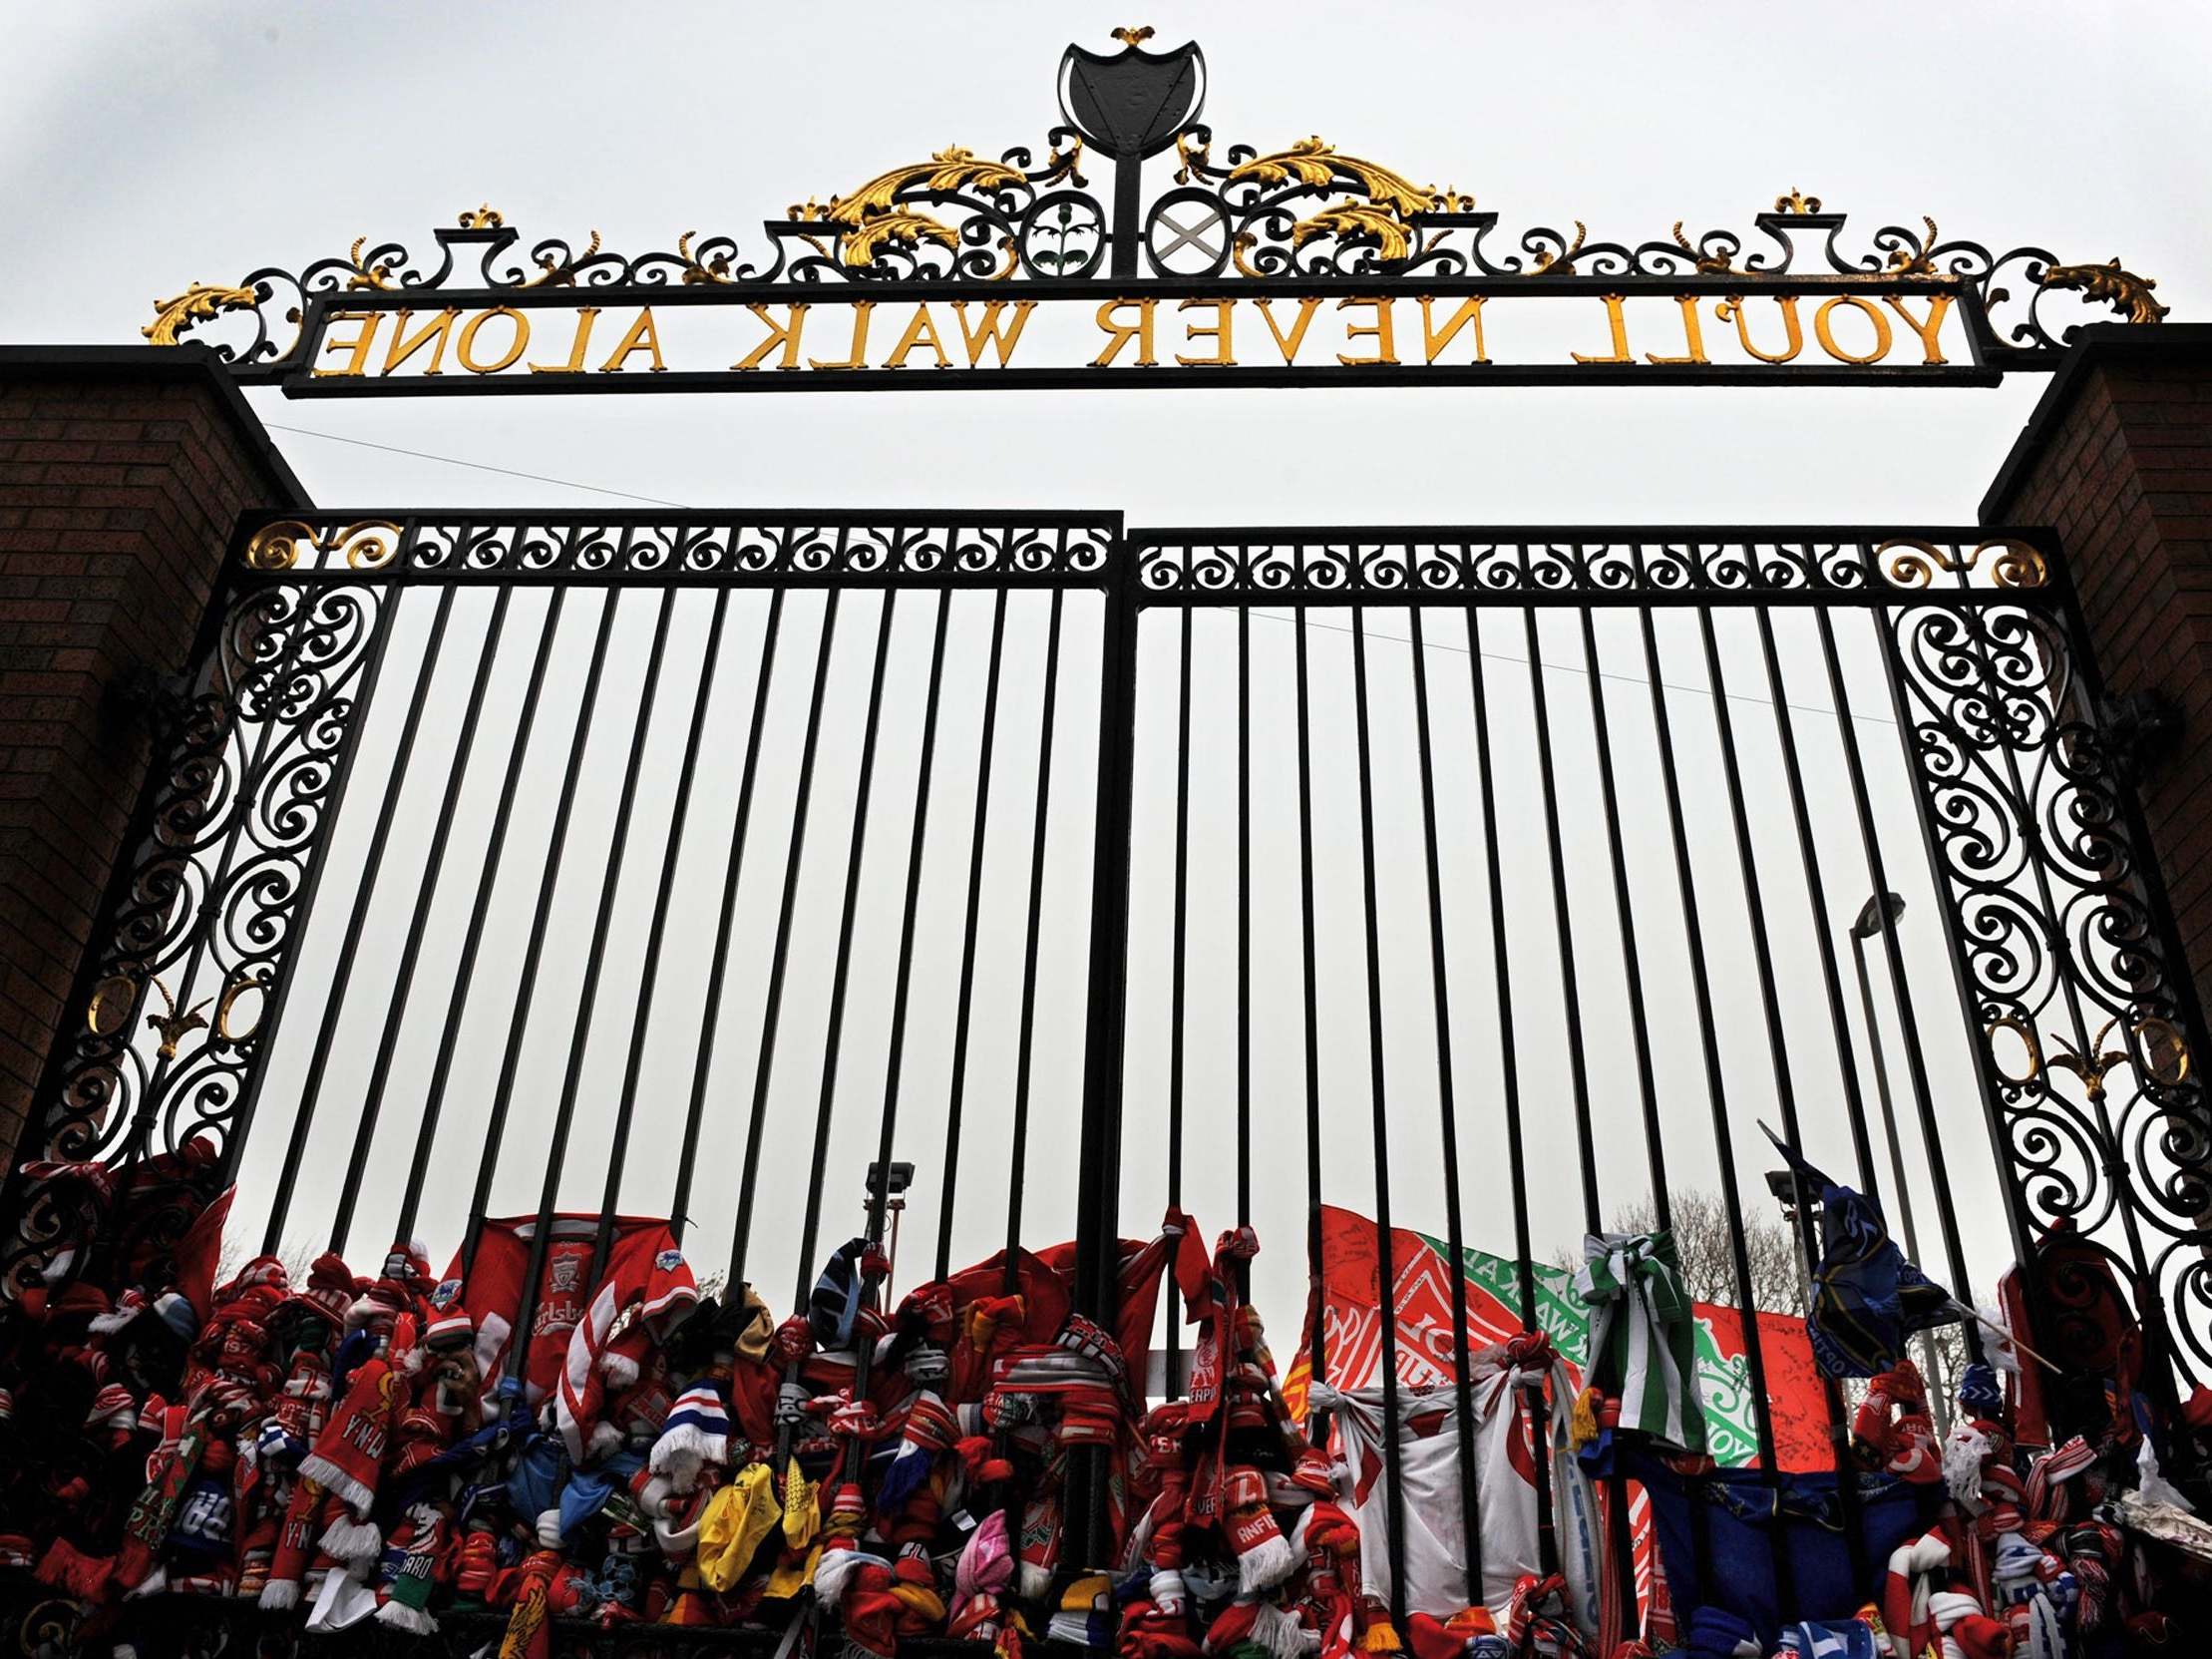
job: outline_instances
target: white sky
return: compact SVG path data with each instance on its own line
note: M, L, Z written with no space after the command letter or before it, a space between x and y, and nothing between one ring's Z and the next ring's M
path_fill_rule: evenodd
M431 248L430 228L491 202L525 241L592 230L620 251L670 246L683 229L759 240L758 219L950 144L1042 153L1060 50L1147 21L1207 49L1218 143L1276 148L1311 133L1500 211L1502 243L1533 222L1631 242L1750 215L1799 187L1852 215L1853 249L1876 227L1932 213L1948 236L2122 257L2192 315L2202 303L2212 236L2194 202L2212 121L2200 93L2208 35L2202 11L2185 5L18 7L9 16L11 97L0 104L0 337L11 341L131 342L163 294L342 251L357 235ZM2023 375L2000 389L1424 389L290 402L257 393L270 423L688 505L1119 508L1135 523L1967 522L2042 383ZM1187 1195L1209 1231L1230 1221L1225 885L1231 880L1230 619L1200 621L1192 1039ZM878 1094L927 607L903 615L824 1246L855 1218ZM1048 884L1029 1241L1064 1235L1073 1192L1086 755L1064 748ZM1403 751L1385 791L1383 905L1399 1221L1440 1233L1417 823ZM1287 1332L1303 1288L1294 889L1278 885L1260 929L1263 1308ZM1472 1243L1509 1247L1477 830L1447 833L1448 911ZM1323 775L1320 832L1337 884L1322 895L1330 1198L1363 1205L1367 1086L1348 769ZM1011 1063L1034 697L1009 711L966 1158L990 1152ZM1608 1204L1637 1195L1642 1158L1620 1029L1604 847L1588 804L1596 784L1563 752ZM315 500L331 507L623 505L615 497L279 432ZM1154 897L1138 913L1124 1227L1147 1231L1159 1201L1167 911ZM721 1259L751 1074L760 976L735 972L713 1094L696 1253ZM563 1202L593 1205L650 872L624 892ZM1540 1254L1580 1229L1553 1001L1524 1032ZM819 1057L778 1070L759 1276L779 1301L792 1263ZM1892 774L1884 810L1895 882L1914 901L1914 964L1933 1037L1957 1042L1891 727L1862 721L1869 757ZM842 866L844 821L818 805L785 1036L820 1032ZM1733 1128L1749 1197L1762 1167L1751 1120L1773 1116L1747 946L1713 944L1730 1037ZM933 1209L949 965L926 956L901 1152ZM1680 976L1649 963L1677 1170L1709 1166L1711 1142ZM680 606L634 844L659 848L705 612ZM973 764L940 758L938 829L929 842L928 939L955 939ZM1172 703L1149 696L1140 759L1139 881L1164 883L1172 802ZM815 610L795 603L757 823L788 803ZM729 749L709 758L699 788L728 822L759 610L735 608L718 691ZM1541 997L1552 960L1540 844L1517 836L1509 858L1518 984ZM855 602L840 650L825 770L849 800L874 602ZM1737 704L1763 864L1794 880L1766 709ZM1254 622L1256 682L1273 686L1262 800L1286 802L1290 626ZM1671 949L1669 856L1648 793L1632 827L1650 956ZM1315 631L1316 740L1324 765L1347 753L1348 639ZM423 1228L442 1257L464 1207L475 1154L450 1108ZM604 845L627 730L596 730L575 848ZM1492 662L1505 781L1529 781L1525 676L1510 660ZM1987 1144L1956 1050L1936 1056L1956 1162L1986 1172ZM707 855L689 855L668 973L687 986L715 880ZM1802 923L1779 947L1792 1031L1826 1031L1815 962ZM570 999L597 871L563 884L549 974ZM1801 1048L1808 1141L1845 1164L1833 1082L1815 1044ZM1071 601L1062 736L1088 733L1092 615ZM972 721L980 685L980 616L957 612L946 720ZM557 1089L566 1028L542 1038L518 1098L525 1142ZM537 873L526 857L504 883L488 966L517 956ZM773 923L781 828L748 859L746 947ZM355 984L381 984L412 896L381 894ZM656 1209L673 1149L666 1115L632 1159L631 1209ZM1377 727L1406 731L1405 646L1376 646ZM688 1038L656 1021L646 1099L688 1087ZM1693 794L1715 786L1707 699L1677 706ZM1791 699L1831 744L1827 699L1798 634L1787 637ZM1986 1178L1958 1176L1985 1278L2003 1260ZM405 1160L388 1144L371 1178L355 1253L366 1257ZM320 1124L294 1218L318 1214L343 1160ZM1734 878L1724 818L1698 808L1700 874L1724 894ZM358 1080L382 1008L348 1011L331 1075ZM1808 753L1824 835L1844 836L1845 804L1831 749ZM625 610L609 686L635 685L643 658L644 597ZM1865 891L1848 839L1828 846L1831 905L1846 922ZM426 1071L441 1007L410 1019L394 1099ZM506 1010L469 1008L481 1073L461 1082L487 1093ZM1042 619L1018 606L1008 672L1035 680ZM528 824L543 824L566 729L534 767ZM312 1001L290 1019L272 1076L298 1078ZM502 1165L499 1206L537 1201L527 1150ZM1172 619L1147 625L1147 693L1170 671ZM1667 678L1694 687L1703 675L1688 634L1667 633ZM463 911L442 890L419 1003ZM992 1214L963 1205L956 1260L991 1248ZM1265 881L1294 875L1279 817L1257 853ZM1465 656L1438 651L1465 757ZM401 709L390 695L373 722L363 775L374 777ZM1464 758L1441 784L1449 822L1473 825ZM1587 722L1579 675L1554 673L1555 720ZM412 605L390 672L412 671L428 604ZM1758 674L1732 619L1722 631L1731 684ZM456 846L480 845L490 792L473 785ZM419 846L445 762L406 797ZM1486 622L1485 649L1520 652L1518 617ZM1606 625L1609 672L1635 669L1633 636ZM1643 719L1636 684L1609 683L1616 720ZM933 1243L934 1220L916 1218L911 1284ZM1548 656L1576 648L1564 618L1547 622ZM461 650L442 668L456 698L475 657ZM364 845L368 811L343 825L341 848ZM334 920L307 953L325 974ZM431 755L451 755L451 730L433 729Z

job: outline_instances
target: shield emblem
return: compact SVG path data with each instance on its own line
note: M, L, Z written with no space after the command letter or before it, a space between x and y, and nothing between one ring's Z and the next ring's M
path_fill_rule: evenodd
M1133 46L1109 57L1070 44L1063 59L1059 79L1060 104L1066 119L1096 152L1113 159L1150 157L1164 149L1202 111L1205 86L1205 59L1195 41L1167 52L1154 54Z

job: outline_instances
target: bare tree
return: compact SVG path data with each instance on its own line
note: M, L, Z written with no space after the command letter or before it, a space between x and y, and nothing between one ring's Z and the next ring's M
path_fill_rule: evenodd
M1720 1195L1700 1188L1678 1188L1669 1193L1670 1224L1686 1289L1694 1300L1735 1308L1741 1304L1733 1248L1734 1233ZM1796 1238L1779 1216L1748 1209L1744 1213L1743 1245L1750 1272L1750 1304L1759 1311L1796 1315L1806 1312L1807 1302ZM1658 1229L1657 1205L1648 1197L1618 1207L1611 1218L1610 1231L1645 1234ZM1579 1249L1562 1255L1561 1266L1580 1268L1583 1257Z

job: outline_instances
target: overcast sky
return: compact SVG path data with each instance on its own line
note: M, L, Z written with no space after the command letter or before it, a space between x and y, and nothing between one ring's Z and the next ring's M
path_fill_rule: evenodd
M1158 47L1197 35L1216 140L1269 149L1314 134L1417 179L1472 193L1502 236L1578 219L1612 239L1749 223L1790 189L1851 213L1844 243L1932 214L1946 235L2105 259L2157 277L2160 297L2188 317L2212 271L2212 226L2192 207L2212 125L2200 90L2211 26L2197 7L2110 5L27 7L9 18L12 96L0 105L0 339L135 342L153 299L266 263L298 267L367 235L432 249L431 229L488 201L528 240L666 247L689 228L758 246L761 218L950 144L1040 153L1069 39L1106 50L1115 24L1151 22ZM291 402L252 395L315 500L330 507L634 505L1121 508L1133 523L1967 522L2042 383L2021 375L1998 390L1530 388ZM1291 624L1254 622L1261 922L1262 1305L1287 1330L1301 1291L1303 1151L1287 700ZM1070 601L1042 970L1030 1243L1067 1232L1078 1082L1094 610ZM1442 1231L1406 645L1375 646L1395 1169L1401 1223ZM818 1046L779 1071L759 1247L771 1299L791 1280L875 600L847 608L786 1038ZM929 602L908 603L896 632L825 1245L855 1219L880 1093ZM1191 1171L1184 1194L1209 1231L1233 1219L1224 1124L1233 622L1200 619L1197 675ZM1349 638L1315 629L1329 1198L1370 1201L1363 974L1349 792ZM1474 816L1458 621L1438 629L1439 742L1459 742L1441 785L1473 1242L1511 1246L1500 1175L1481 829ZM1171 855L1173 618L1148 622L1137 851L1127 1227L1158 1215ZM1033 774L1042 608L1016 606L1000 738L970 1131L971 1172L1001 1159ZM601 1146L697 663L704 604L677 606L565 1203L596 1204ZM1987 1157L1883 693L1858 696L1984 1280L2003 1261ZM1593 780L1563 749L1578 934L1586 968L1607 1204L1642 1190ZM941 1165L941 1081L973 782L973 755L941 757L923 895L925 989L899 1155ZM534 1031L519 1112L533 1136L557 1082L629 723L600 710L551 953L554 1025ZM1552 961L1517 614L1484 624L1508 791L1516 976L1534 1008ZM670 973L688 989L712 922L762 614L734 606ZM749 857L741 957L772 923L818 609L794 604ZM1603 627L1634 835L1640 924L1664 939L1671 860L1653 811L1648 710L1633 631ZM724 1256L763 970L735 969L700 1185L698 1256ZM1523 1067L1549 1255L1580 1229L1562 1062L1547 1001ZM1731 1138L1758 1193L1754 1117L1773 1118L1738 896L1712 944L1731 1037ZM695 1035L658 1018L627 1206L658 1211ZM1679 973L1654 992L1675 1169L1709 1167L1712 1141ZM1763 868L1795 880L1769 711L1740 704ZM479 762L425 954L452 961L497 782ZM424 1230L441 1256L474 1174L473 1115L450 1104ZM1692 635L1667 631L1694 794L1713 786L1709 704ZM956 608L946 728L972 749L981 611ZM1801 1048L1809 1142L1844 1164L1833 1049ZM1777 941L1792 1030L1826 1031L1807 927ZM419 848L451 756L451 727L435 722L397 834ZM390 1113L410 1124L443 1008L410 1014ZM504 873L488 965L518 956L538 871ZM355 982L381 985L413 894L382 892ZM296 1216L321 1213L351 1133L320 1124ZM507 1011L471 1005L467 1088L488 1092ZM459 696L481 637L482 606L458 606L440 696ZM1834 744L1824 684L1787 637L1790 701ZM335 1037L333 1077L359 1073L382 1008L348 1011ZM610 686L637 685L648 595L623 611ZM1719 807L1700 808L1698 857L1724 895L1733 848ZM1853 842L1838 839L1824 872L1846 922L1866 889ZM1808 752L1825 836L1848 812L1832 748ZM552 801L570 715L553 719L522 822ZM271 1078L296 1084L315 1016L294 1005ZM1564 744L1587 744L1587 681L1557 669ZM539 1189L527 1145L501 1164L501 1207L527 1209ZM322 975L350 892L327 887L307 962ZM387 684L407 685L429 606L409 601ZM1764 696L1747 630L1722 630L1730 684ZM983 1254L1003 1222L963 1204L955 1257ZM382 697L363 754L376 779L404 702ZM378 1160L354 1244L405 1166L405 1144ZM522 666L503 659L494 715L511 719ZM1566 618L1547 619L1547 659L1576 658ZM566 647L581 656L596 602L570 608ZM358 848L373 808L348 812L341 846ZM278 1147L263 1133L248 1165L264 1181Z

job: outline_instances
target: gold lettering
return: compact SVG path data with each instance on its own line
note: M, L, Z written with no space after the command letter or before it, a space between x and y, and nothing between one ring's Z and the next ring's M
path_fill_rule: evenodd
M657 327L650 306L641 309L639 315L601 366L601 373L614 373L623 371L628 357L639 351L649 352L651 372L665 372L657 333Z
M1677 356L1662 356L1656 353L1646 353L1647 361L1655 365L1703 364L1710 361L1705 353L1695 295L1681 295L1677 299L1682 319L1685 342L1685 354Z
M953 306L971 368L978 367L986 344L995 348L999 367L1005 367L1019 340L1028 315L1035 307L1036 301L1022 300L1012 302L1013 314L1010 326L1001 331L1000 316L1008 301L992 300L983 303L983 315L979 325L971 329L968 322L965 300L955 300Z
M580 373L585 369L584 359L592 329L600 308L593 306L577 307L576 324L572 338L570 353L566 364L545 364L533 363L528 366L531 373Z
M769 336L733 366L734 370L757 370L771 352L781 346L783 358L777 366L788 370L800 368L800 340L808 304L796 303L787 306L788 318L780 327L761 304L749 302L747 306L771 331Z
M1233 299L1186 299L1178 304L1179 312L1213 307L1217 315L1211 327L1194 321L1186 325L1187 342L1194 343L1202 339L1214 340L1212 354L1200 356L1176 355L1177 364L1188 366L1237 366L1233 350L1232 315Z
M1802 331L1797 309L1797 295L1785 295L1776 299L1785 323L1787 348L1778 354L1765 352L1752 343L1749 333L1746 302L1739 295L1723 299L1716 307L1716 316L1723 321L1733 320L1742 349L1753 358L1772 364L1788 363L1801 353Z
M1374 321L1363 325L1347 318L1346 343L1369 337L1376 341L1376 354L1371 357L1359 357L1344 353L1338 353L1338 363L1349 366L1395 364L1393 302L1388 296L1371 297L1347 297L1338 301L1336 309L1341 310L1354 306L1364 305L1374 307Z
M406 334L406 322L415 313L404 309L396 314L393 336L382 371L388 377L427 343L432 347L431 363L423 372L427 375L442 374L442 358L453 327L461 314L458 308L449 308L433 314L433 318L411 337Z
M498 373L511 366L524 355L530 336L530 325L523 313L513 307L499 306L473 315L463 327L457 345L457 357L466 370L480 375ZM479 364L471 354L478 330L489 320L502 316L512 319L514 327L513 338L507 351L491 364Z
M811 368L825 370L846 370L866 367L867 338L874 301L859 300L852 303L853 320L848 354L845 358L837 360L808 359Z
M1481 312L1484 296L1474 296L1463 300L1439 331L1431 320L1432 297L1424 295L1419 298L1423 328L1425 361L1433 364L1461 329L1471 322L1474 330L1474 363L1487 363Z
M1943 324L1952 303L1952 296L1944 293L1931 296L1929 314L1925 322L1916 321L1907 309L1902 296L1886 296L1886 301L1923 343L1926 364L1939 365L1947 361L1941 350L1940 337Z
M1611 363L1628 363L1634 360L1628 341L1624 312L1624 295L1605 295L1604 297L1612 339L1611 355L1570 353L1576 362L1584 364Z
M1871 301L1857 295L1843 295L1826 300L1815 312L1815 334L1822 348L1838 361L1857 365L1875 362L1885 356L1893 339L1887 319ZM1874 349L1865 355L1853 355L1838 347L1831 332L1829 319L1832 312L1839 305L1856 307L1870 319L1875 329Z
M350 352L346 367L340 368L315 367L312 372L315 377L336 376L359 376L365 373L366 359L383 313L372 311L334 311L328 320L328 327L349 322L363 323L361 333L351 340L332 338L326 330L320 353L326 356L334 352ZM403 320L407 312L399 314Z
M936 355L936 368L948 368L952 366L925 304L919 304L912 320L887 360L886 367L894 369L903 368L911 351L924 344Z
M1287 338L1272 316L1272 300L1264 298L1258 301L1258 307L1287 364L1291 363L1302 342L1307 328L1321 301L1317 298L1299 299L1297 316Z
M1096 314L1097 325L1112 336L1094 360L1092 366L1106 366L1112 363L1128 340L1137 338L1137 366L1157 366L1154 341L1154 310L1157 300L1112 299L1100 304ZM1137 307L1140 313L1139 322L1125 327L1114 319L1114 313L1129 306Z

